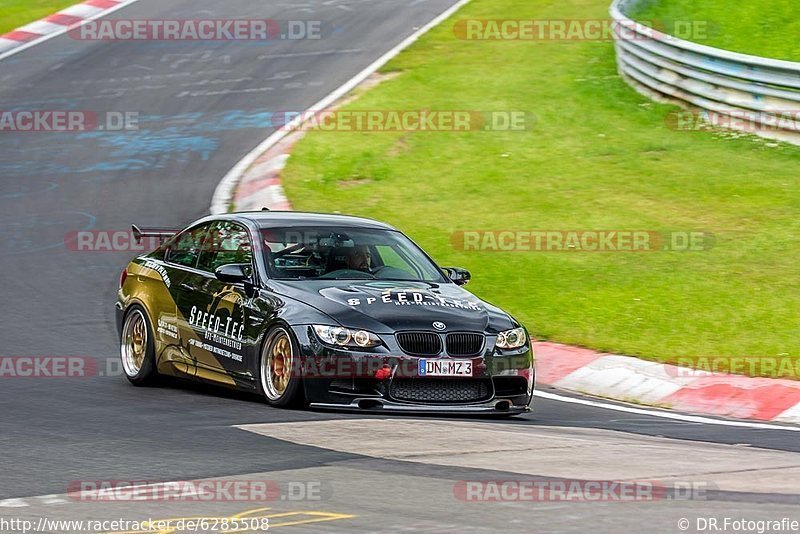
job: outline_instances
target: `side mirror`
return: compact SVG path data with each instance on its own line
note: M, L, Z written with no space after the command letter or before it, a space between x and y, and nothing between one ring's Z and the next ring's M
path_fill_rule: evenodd
M248 264L228 264L218 267L215 271L215 275L218 280L225 283L241 283L250 279L250 274L251 266Z
M467 284L471 280L471 276L470 272L465 269L456 267L444 267L443 269L447 274L450 280L457 285L462 286Z

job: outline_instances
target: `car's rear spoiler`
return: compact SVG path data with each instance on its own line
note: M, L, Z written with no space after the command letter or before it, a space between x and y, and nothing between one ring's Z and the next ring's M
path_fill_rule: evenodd
M173 236L178 233L178 230L155 228L146 228L142 229L135 225L132 225L133 236L137 244L141 243L144 238L158 238L162 243Z

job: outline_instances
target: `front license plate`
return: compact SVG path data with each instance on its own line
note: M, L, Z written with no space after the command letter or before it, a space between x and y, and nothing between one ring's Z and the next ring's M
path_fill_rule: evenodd
M419 359L418 371L420 376L445 376L468 377L472 377L472 361L436 360Z

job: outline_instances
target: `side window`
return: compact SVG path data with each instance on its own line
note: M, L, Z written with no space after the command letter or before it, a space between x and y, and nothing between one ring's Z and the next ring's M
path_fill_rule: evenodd
M198 269L212 273L220 266L235 263L252 265L252 247L250 237L246 228L236 223L225 221L218 221L213 224L208 235L207 244L203 248L198 265Z
M188 267L195 267L198 259L203 248L211 223L207 223L183 232L177 236L169 246L167 254L167 261L173 263Z

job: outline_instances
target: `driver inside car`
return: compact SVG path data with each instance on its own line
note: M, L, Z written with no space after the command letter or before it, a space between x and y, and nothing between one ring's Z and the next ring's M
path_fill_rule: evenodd
M369 247L366 245L359 245L348 249L347 256L347 268L367 272L371 272L371 253Z

